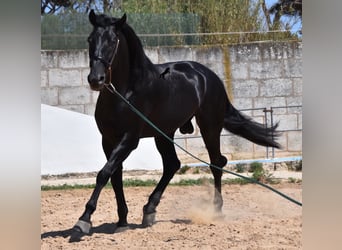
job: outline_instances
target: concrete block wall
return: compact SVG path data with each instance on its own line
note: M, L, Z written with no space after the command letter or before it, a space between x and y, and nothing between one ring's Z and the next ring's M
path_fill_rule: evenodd
M302 44L295 42L290 43L286 42L278 42L276 43L264 43L239 45L229 46L229 56L231 67L231 89L226 89L232 93L230 96L234 106L238 109L252 109L265 108L270 109L272 106L274 123L279 122L279 130L285 131L279 139L280 144L283 146L283 150L275 150L275 157L289 156L294 155L301 155L302 139L302 108L290 106L302 106ZM250 158L258 158L265 155L265 148L253 144L251 154L245 154L242 148L234 148L241 153L234 153L230 158ZM251 116L257 121L270 124L270 112L266 118L263 110L253 110L245 113Z
M253 109L243 111L243 113L252 117L256 121L270 124L270 113L266 118L262 108L269 109L273 106L273 122L280 122L279 130L292 130L283 133L278 141L283 145L283 150L275 150L275 157L295 155L301 155L302 122L302 108L284 108L288 106L297 106L302 104L302 44L297 42L281 42L271 43L257 43L240 45L220 46L168 47L161 47L145 48L146 53L153 63L160 63L183 60L190 60L197 61L211 68L222 80L228 95L234 106L238 109ZM83 113L93 115L98 92L91 91L88 85L87 78L89 71L89 62L87 50L76 50L74 51L41 51L41 99L42 103ZM221 151L231 159L248 159L265 157L266 153L265 147L261 147L223 131L221 139ZM189 139L177 132L176 137L176 142L203 159L207 159L207 153L197 127L194 134ZM195 161L177 149L183 163Z
M89 72L89 67L88 50L77 50L73 51L41 51L41 101L42 103L82 113L94 115L95 105L98 93L90 90L87 80L87 76Z

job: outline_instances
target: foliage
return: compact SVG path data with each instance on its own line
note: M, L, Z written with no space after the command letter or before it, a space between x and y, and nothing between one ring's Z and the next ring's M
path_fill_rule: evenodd
M190 168L190 167L186 165L182 167L176 172L179 174L185 174Z
M41 191L58 190L86 189L94 189L96 184L76 184L74 185L64 184L56 186L45 185L41 186ZM173 182L168 185L175 186L188 186L214 184L213 178L208 178L202 177L204 178L192 179L183 179L178 182ZM157 181L152 179L145 180L133 179L127 179L123 181L123 187L148 187L157 185ZM261 171L257 169L253 174L254 179L265 183L276 184L280 182L275 180L274 180L270 174L265 171L261 175ZM250 184L251 181L241 178L230 178L228 179L222 179L222 185L241 185ZM301 183L301 180L290 177L288 180L289 183ZM106 184L105 188L112 188L110 183Z
M187 44L195 45L200 43L199 38L194 36L149 36L149 34L174 34L195 33L199 32L200 23L200 19L198 15L191 13L149 13L133 12L128 14L128 22L134 29L137 34L140 34L140 38L144 45L153 46L157 46L161 45L165 46L176 45L189 45ZM111 15L116 16L120 16L124 13L120 12L116 12Z
M204 35L199 38L201 44L229 44L253 41L281 39L293 37L290 33L283 33L271 34L260 33L263 29L263 18L260 14L261 5L260 1L250 0L222 0L218 1L214 0L182 1L171 0L165 1L148 0L142 1L138 1L128 0L123 3L122 7L124 12L131 13L154 13L158 14L179 13L191 13L196 15L200 18L198 30L199 33L216 33L216 35ZM221 34L219 33L230 33L231 34Z
M278 182L279 182L274 179L271 173L263 168L263 164L259 162L254 162L250 164L249 172L252 172L252 179L253 179L259 182L266 183L274 184Z
M91 26L86 15L79 13L68 13L61 15L46 15L41 18L41 49L83 49L87 48L86 38L89 34L91 30Z
M91 189L95 187L95 185L93 184L80 184L72 185L64 184L62 185L58 185L54 186L46 185L41 186L41 191L58 190L62 190L79 189Z
M41 0L42 14L41 20L42 32L42 49L87 49L86 38L91 28L88 22L87 14L91 8L99 12L104 12L113 16L120 16L126 12L128 16L128 22L138 34L176 34L172 36L152 36L146 35L140 37L144 45L153 46L216 44L229 44L249 42L253 41L294 39L298 38L289 32L271 33L265 33L264 25L265 21L260 11L263 1L249 0L199 0L195 1L159 0L149 0L139 1L131 0L119 1L101 0L87 1L75 0L71 1L63 0ZM189 36L176 35L185 33L200 34L203 35ZM207 33L216 33L210 35Z
M157 185L157 181L152 179L145 180L133 179L125 179L127 180L123 180L123 185L124 187L128 187L145 186L153 186Z
M239 163L238 164L237 163L235 167L237 172L237 173L241 173L245 172L247 168L246 165L247 164Z
M171 185L176 186L187 186L202 185L208 181L204 178L200 178L198 179L183 179L178 182L174 183L169 184Z
M289 183L301 183L301 180L300 179L292 178L294 177L289 177L288 180Z
M252 183L248 180L240 178L233 178L231 179L226 179L222 180L222 184L233 185L244 185Z
M290 171L302 171L302 160L298 160L300 161L285 162L286 166L287 164L287 169Z
M284 29L289 31L296 25L300 24L301 27L302 17L302 0L279 0L268 8L266 7L265 0L261 0L261 8L265 19L265 23L267 27L267 30L275 30ZM282 17L288 17L285 19ZM298 32L301 34L301 31Z
M41 15L46 14L50 14L54 13L58 11L64 7L70 7L71 4L69 0L41 0Z
M199 17L194 14L183 14L179 13L161 14L137 13L133 13L128 15L128 22L134 29L137 34L147 34L140 37L144 45L155 46L162 45L199 44L199 40L197 37L189 36L182 37L172 36L154 36L152 37L147 35L150 34L171 34L194 33L198 32L199 22ZM65 13L57 15L46 15L41 18L41 49L86 49L87 47L86 38L92 30L86 14L78 13ZM120 17L123 13L121 12L116 12L110 15ZM164 24L172 24L170 25L159 25Z
M261 167L262 168L255 168L252 175L252 178L258 181L264 181L265 174L265 170Z
M258 162L252 162L249 167L248 171L251 172L259 171L263 170L263 166L262 163Z
M118 8L120 8L122 0L41 0L41 15L57 14L66 13L88 13L92 9L98 11L107 13L111 10Z
M62 184L64 185L59 185L55 186L45 185L41 186L41 191L56 190L60 190L79 189L91 189L95 188L95 184L74 184L76 185ZM123 186L126 187L136 187L149 186L153 186L157 185L157 181L152 179L145 180L135 179L127 179L123 180ZM112 187L109 181L105 187L106 188L112 188Z
M196 167L193 172L193 174L199 174L200 173L200 169L197 167Z
M277 2L269 8L269 13L274 14L292 16L298 16L302 17L302 0L278 0L278 2Z
M302 160L298 161L295 165L295 170L298 171L302 171Z

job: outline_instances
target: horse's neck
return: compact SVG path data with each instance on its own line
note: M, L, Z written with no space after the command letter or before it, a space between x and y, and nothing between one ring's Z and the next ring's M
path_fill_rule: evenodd
M142 47L140 51L135 51L129 48L127 42L125 38L120 38L124 41L120 42L121 46L122 46L118 52L117 58L117 62L114 62L113 73L112 75L113 83L118 89L124 92L130 89L134 89L137 84L143 84L147 78L153 77L157 71L154 65L150 60L145 54ZM129 54L134 53L136 54Z
M120 36L120 43L119 48L117 52L112 63L112 74L111 78L112 82L111 82L115 87L115 88L121 92L125 91L127 87L127 83L129 78L129 59L127 55L127 51L128 51L125 38L122 36Z
M136 77L140 79L143 79L152 73L156 71L156 69L154 65L146 55L143 49L144 48L139 48L139 51L134 51L136 50L131 49L127 52L131 53L129 57L130 59L130 73Z
M125 42L125 48L130 61L130 74L133 74L133 77L137 77L139 79L144 79L144 78L149 76L155 72L157 72L157 71L154 65L146 55L139 39L131 27L127 26L123 32L122 36Z

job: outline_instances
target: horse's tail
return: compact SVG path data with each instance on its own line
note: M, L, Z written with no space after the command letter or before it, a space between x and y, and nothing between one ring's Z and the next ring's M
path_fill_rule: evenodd
M271 127L266 127L262 124L256 122L247 117L242 114L232 106L230 102L228 101L225 114L224 121L224 128L230 132L237 135L249 140L257 144L264 146L268 146L278 148L282 147L275 140L280 134L276 130L278 123Z

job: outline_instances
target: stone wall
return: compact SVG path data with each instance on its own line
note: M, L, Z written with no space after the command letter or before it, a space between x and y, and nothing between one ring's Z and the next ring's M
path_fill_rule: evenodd
M266 118L264 109L268 110L272 107L273 122L279 122L279 129L284 131L278 142L283 146L283 150L275 150L275 157L295 155L301 155L302 122L302 111L301 107L302 101L302 44L295 42L291 43L285 42L248 44L224 46L178 47L165 47L145 48L146 53L153 63L162 63L171 61L188 60L198 61L212 69L223 81L229 97L235 107L259 122L271 123L271 113L266 111ZM42 103L83 113L93 115L98 93L90 90L87 81L89 70L88 52L83 50L75 51L41 51L41 97ZM224 131L222 132L221 147L222 151L230 159L262 158L266 156L266 149ZM207 159L207 154L198 130L197 128L195 132L189 139L178 133L176 142L200 157ZM178 150L179 155L183 162L194 162L182 152ZM269 151L269 158L273 153Z

